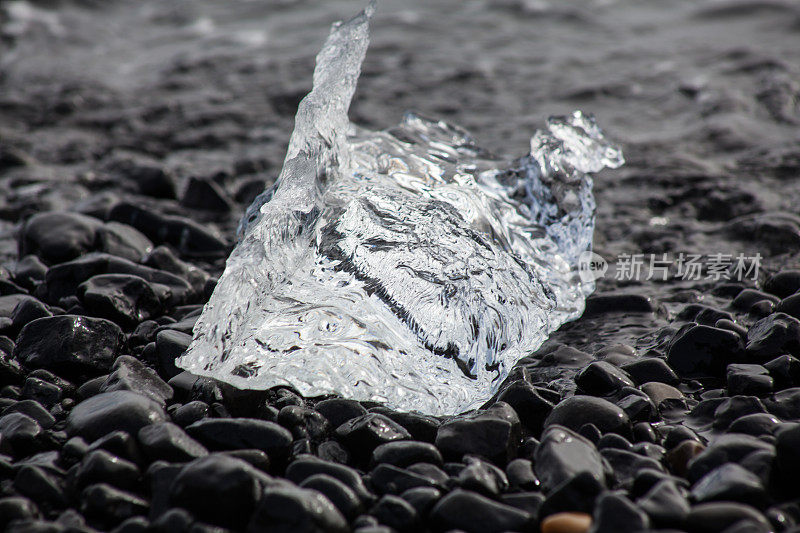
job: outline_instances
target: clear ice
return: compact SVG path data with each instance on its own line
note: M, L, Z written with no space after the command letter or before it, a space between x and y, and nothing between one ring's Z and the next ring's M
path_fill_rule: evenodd
M579 255L591 248L595 205L589 173L624 163L620 150L605 140L592 118L579 112L551 119L532 137L529 155L507 164L480 148L464 129L409 113L397 127L375 133L350 124L347 114L368 44L368 25L373 5L348 22L335 24L316 61L312 90L300 104L283 168L274 186L260 195L246 212L238 231L239 240L211 297L195 327L192 345L176 364L192 373L212 377L248 390L288 385L307 397L335 394L348 398L381 402L394 409L449 416L478 407L493 395L516 361L538 348L553 330L582 313L586 296L594 290L593 280L582 281L578 271Z

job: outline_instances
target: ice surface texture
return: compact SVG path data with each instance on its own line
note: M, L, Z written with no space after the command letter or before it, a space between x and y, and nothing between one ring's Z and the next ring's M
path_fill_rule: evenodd
M335 393L348 398L383 402L389 407L438 415L455 414L477 407L491 397L516 361L537 348L561 323L579 316L594 285L582 282L577 271L578 256L591 247L595 207L588 173L623 164L621 152L606 141L591 117L579 113L553 118L532 138L530 154L507 166L477 146L471 136L460 128L407 113L399 127L377 133L350 125L347 114L368 43L369 7L355 18L334 27L317 59L312 92L301 102L284 166L275 185L250 206L239 228L239 241L195 329L193 343L176 364L194 373L219 379L241 388L261 389L288 384L307 397Z

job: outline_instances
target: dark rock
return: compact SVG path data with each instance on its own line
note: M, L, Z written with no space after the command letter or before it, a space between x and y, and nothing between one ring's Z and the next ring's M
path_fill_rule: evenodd
M161 245L154 248L143 260L143 264L158 270L168 272L188 281L196 293L202 294L210 278L208 273L193 264L183 261L176 256L169 247Z
M665 383L669 385L677 385L679 380L676 374L667 364L663 359L655 357L645 357L624 365L622 369L627 372L636 384L641 384L649 382L656 382Z
M369 413L347 421L336 429L337 438L345 444L351 452L365 459L371 456L374 449L379 445L394 441L411 439L411 435L401 426L387 417L376 413Z
M775 307L776 312L784 313L796 318L800 319L800 292L789 296L780 301L780 303Z
M757 438L748 435L736 434L725 434L716 439L712 444L689 463L689 469L687 478L694 483L708 473L727 462L737 462L752 452L761 450L772 451L774 447Z
M190 177L187 181L185 189L180 201L186 207L210 211L229 212L233 210L233 203L224 190L218 185L210 180L194 177Z
M380 406L369 409L373 412L386 416L404 428L411 436L414 440L431 443L434 443L441 422L434 417L411 412L409 413L393 411Z
M539 479L537 478L533 468L533 463L527 459L519 458L510 461L506 467L505 472L509 483L512 488L525 491L538 489L540 484Z
M400 496L414 508L418 516L422 517L426 516L435 504L441 497L441 491L432 487L416 487L405 491Z
M44 510L62 509L68 505L61 481L55 476L38 466L24 465L17 470L13 483L14 489L20 494L29 498L34 501Z
M691 493L694 500L699 503L714 501L733 501L750 504L760 507L766 503L767 499L766 491L757 476L738 465L733 463L725 463L705 475L694 484Z
M608 448L626 450L631 450L632 445L628 440L621 436L613 433L608 433L600 438L596 444L597 449L600 450Z
M60 462L66 467L71 467L81 461L84 456L88 451L88 445L84 439L80 437L72 437L63 446L60 452Z
M35 519L40 517L39 511L35 504L30 499L18 496L12 496L10 497L0 498L0 529L7 530L5 529L13 520L20 520Z
M667 364L681 377L695 377L718 376L723 373L728 363L735 362L740 359L744 351L744 345L740 336L727 330L701 325L695 325L678 333L668 349Z
M436 465L429 463L417 463L409 466L406 470L420 475L430 480L433 484L441 486L448 486L451 482L447 473Z
M601 456L606 460L611 467L617 486L624 488L630 488L637 473L643 469L662 470L660 462L655 459L628 451L618 449L608 448L600 451Z
M325 496L342 514L348 520L352 520L363 511L363 506L357 494L347 485L341 481L327 474L316 474L306 478L300 483L300 487L315 490Z
M544 421L547 417L553 408L553 403L542 397L535 387L523 380L516 380L509 385L498 397L498 401L504 402L510 405L518 415L523 426L532 434L538 436L542 431Z
M411 488L437 486L436 482L425 476L388 464L381 464L372 470L369 477L370 486L379 494L399 494Z
M177 375L181 372L175 365L175 359L182 355L188 347L192 339L191 335L168 329L158 332L156 337L155 350L158 368L161 373L171 378Z
M774 380L775 388L779 390L800 384L800 360L790 355L786 354L778 357L764 364L770 375Z
M203 521L223 527L241 530L247 524L257 505L266 484L271 483L270 478L244 461L219 454L212 454L186 463L171 483L169 499L170 505L184 508Z
M684 522L690 511L690 505L673 481L664 478L649 489L645 495L636 501L639 508L649 516L654 526L663 528L674 527L680 527Z
M462 530L467 533L500 533L506 531L522 531L527 529L530 525L532 518L529 514L513 507L499 503L475 493L458 489L451 492L441 499L431 510L430 517L434 526L444 531L453 529Z
M800 488L797 481L800 476L800 424L787 424L786 426L779 428L776 432L775 448L776 452L775 465L773 471L776 477L776 481L783 485L783 490L791 496L795 497L800 496Z
M194 423L186 428L188 434L212 450L258 449L266 452L271 461L279 464L286 460L289 455L292 444L292 436L290 432L277 424L262 420L245 418L227 419L215 419L207 418Z
M295 483L299 484L312 475L321 474L326 474L342 482L354 491L362 502L367 502L372 500L374 496L366 487L359 473L354 469L345 465L322 460L313 456L307 455L303 455L291 462L288 466L285 474L286 478Z
M445 457L459 459L466 454L482 456L498 464L505 464L514 457L520 434L520 423L510 406L501 402L494 406L502 406L497 410L489 410L477 413L471 417L457 418L443 424L439 429L435 444ZM504 411L500 412L503 406L509 409L516 420L510 419Z
M323 495L317 491L299 488L289 485L277 485L267 487L263 492L260 502L245 531L254 533L264 531L309 532L325 532L334 533L345 532L349 530L347 522L335 506Z
M753 289L743 289L732 301L732 307L744 311L750 311L756 303L767 301L774 303L778 302L779 298L769 294Z
M136 490L140 474L139 468L133 463L118 457L104 450L93 450L86 453L79 464L72 468L69 473L69 484L72 491L76 493L87 486L99 483L106 483L124 490Z
M757 413L740 417L733 421L728 427L727 432L732 433L740 433L754 436L771 435L781 422L774 416L767 413Z
M400 467L406 467L412 464L422 462L432 463L437 465L441 465L443 461L440 452L430 443L415 441L395 441L379 445L373 452L371 463L373 465L381 464L385 463Z
M268 456L264 451L253 449L244 449L240 450L230 450L216 453L242 460L248 463L262 472L269 473L271 464Z
M153 244L147 237L131 226L112 221L105 224L99 228L96 234L97 247L100 251L136 262L142 261L140 260L153 249Z
M627 497L614 493L605 493L596 500L593 516L592 533L635 533L650 529L650 522L649 517L635 506Z
M723 531L728 527L742 520L750 520L759 525L764 526L771 530L770 525L764 516L754 508L740 503L719 502L703 503L692 507L686 519L686 526L689 531L700 533L714 533Z
M753 396L735 396L730 398L723 400L715 410L713 426L720 429L725 429L735 420L746 415L760 413L766 413L767 409L759 399Z
M800 418L800 387L795 387L775 393L772 397L767 397L764 401L770 412L774 414L781 419L788 420L796 419Z
M50 429L56 422L55 418L38 402L34 400L22 400L6 408L2 412L3 416L13 413L21 413L28 416L34 420L44 429Z
M138 276L126 274L103 274L92 277L80 285L77 293L86 309L91 315L107 318L121 324L133 326L158 314L161 308L161 304L154 290L147 281Z
M696 440L692 439L685 439L669 450L666 457L667 462L674 473L679 476L686 476L688 473L689 465L694 458L703 453L706 448L703 444Z
M157 198L175 199L176 193L175 178L169 173L155 163L136 156L122 155L114 158L108 165L108 170L126 182L135 185L140 194Z
M149 486L150 504L150 509L148 515L151 520L156 519L171 508L170 500L171 488L174 481L178 475L183 469L185 465L176 465L160 461L156 461L149 466L145 473L145 480Z
M185 462L208 455L208 451L203 445L193 439L178 426L169 422L163 422L146 426L138 431L138 440L145 455L152 460L164 460L170 462Z
M504 471L476 457L467 456L464 459L466 466L458 475L456 480L462 488L483 494L491 497L495 497L509 488L509 482Z
M109 219L124 223L134 227L156 243L172 244L182 255L203 257L208 256L217 257L225 255L228 249L227 244L216 235L196 222L182 217L162 215L153 211L127 203L120 203L113 207L109 214Z
M373 506L370 510L370 514L378 519L379 523L383 524L397 531L412 531L419 520L415 508L398 496L388 495L384 495Z
M767 369L761 365L747 364L730 364L727 369L727 391L730 396L743 395L750 395L759 396L769 394L773 389L774 380L769 374Z
M14 336L26 325L34 320L41 318L50 317L54 314L42 303L34 298L26 298L19 301L12 311L10 318L12 322L10 326L5 331L10 335Z
M31 399L40 403L49 408L51 408L61 401L63 396L63 390L57 385L36 377L29 376L25 381L21 390L20 399Z
M606 396L611 394L626 386L634 386L630 378L626 373L610 363L603 361L597 361L592 363L580 371L574 379L580 390L587 394L595 396Z
M529 514L534 519L538 517L540 509L545 500L544 495L538 492L516 492L503 494L500 499L502 503L518 509Z
M155 533L189 532L192 525L195 520L193 516L186 510L179 508L173 508L165 512L153 521L149 528L150 532Z
M44 280L47 270L47 266L35 255L27 255L19 259L15 264L13 273L14 281L21 286L29 290L33 290Z
M368 412L358 401L339 398L331 398L333 399L323 400L315 405L315 410L325 416L334 428L338 427L347 421L364 415Z
M550 515L567 511L588 513L592 511L596 498L605 490L604 485L588 472L584 471L568 479L549 493L540 509L539 518L541 520Z
M43 368L56 371L99 374L108 371L116 358L124 341L122 330L115 324L107 320L74 315L63 315L37 319L27 324L20 333L14 351L14 358L31 368Z
M604 484L606 473L602 457L591 442L566 428L558 426L550 426L544 431L540 445L537 447L534 458L534 468L544 490L548 492L582 472L587 473L599 482Z
M88 447L87 451L98 450L105 450L116 456L120 457L136 464L143 464L144 461L134 437L126 431L118 430L111 432L100 438L92 442Z
M330 425L327 419L319 413L309 408L294 405L282 408L278 414L277 421L282 425L290 430L295 438L308 438L313 442L319 442L325 439L330 432Z
M102 393L81 402L72 409L67 420L67 431L70 436L78 435L90 440L98 439L113 431L120 430L135 434L143 427L150 424L168 420L161 404L149 398L133 392L121 390Z
M95 484L84 489L81 495L80 511L87 517L93 518L107 525L115 525L133 516L138 516L147 514L148 505L145 500L133 494L118 489L106 484Z
M785 270L772 275L764 284L764 290L781 298L784 298L800 291L800 270Z
M628 437L631 433L631 423L627 414L619 407L604 399L587 396L572 396L558 404L547 418L545 422L545 428L555 424L563 426L577 431L586 423L593 423L602 433L613 432Z
M105 379L100 387L98 392L111 392L119 390L128 390L151 398L164 404L173 397L173 389L159 377L157 373L136 359L130 356L123 355L118 358L113 365L111 374Z
M662 404L671 400L679 402L685 406L685 398L681 391L670 385L658 382L648 382L640 386L641 391L647 395L656 407L662 408Z
M171 413L175 423L182 427L186 427L209 416L209 406L204 402L196 400L181 406Z
M17 457L22 457L39 449L43 438L41 426L32 418L21 412L11 412L0 417L0 450L4 453L9 453Z
M350 461L350 456L346 449L336 441L330 440L320 443L317 447L317 455L322 459L343 464L348 464Z
M746 349L749 356L759 361L767 361L785 353L800 354L800 320L783 313L774 313L760 320L753 325L748 332Z
M100 220L76 213L64 212L47 212L35 215L26 221L20 233L19 248L20 257L31 254L37 255L46 263L59 263L73 259L92 249L94 245L96 231L103 225Z

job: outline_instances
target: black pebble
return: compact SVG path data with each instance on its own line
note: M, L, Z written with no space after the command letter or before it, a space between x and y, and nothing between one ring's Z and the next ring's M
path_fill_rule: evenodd
M357 494L347 485L339 480L327 474L316 474L306 478L300 483L300 487L316 490L324 495L333 503L346 519L351 520L363 511L363 506Z
M760 320L753 325L748 332L746 349L749 357L753 358L757 362L764 362L783 354L788 353L796 355L800 354L800 320L783 313L774 313Z
M680 377L695 377L718 376L723 373L728 363L737 362L742 356L744 349L744 343L740 336L728 330L701 325L695 325L678 333L668 349L667 363Z
M256 419L244 418L236 418L218 419L206 418L191 425L186 428L187 433L210 449L215 450L258 449L266 452L272 462L279 464L288 458L292 445L292 436L290 432L276 423Z
M573 396L564 400L557 405L545 421L545 427L557 424L578 431L585 423L593 423L602 433L613 432L627 437L631 435L632 426L628 415L619 407L604 399L588 396Z
M592 533L634 533L648 530L650 526L649 517L641 510L636 507L629 499L622 495L614 493L605 493L596 500L593 516Z
M534 458L534 466L536 474L546 492L551 491L561 484L581 473L586 473L600 483L605 484L606 471L603 460L596 448L590 441L566 428L557 426L550 426L544 431L540 445L537 447Z
M371 463L372 465L385 464L389 464L400 467L406 467L414 463L425 462L435 464L441 466L443 461L440 452L430 443L415 441L395 441L379 445L373 452Z
M781 298L784 298L800 291L800 270L784 270L770 277L764 284L764 289L769 292Z
M374 413L369 413L347 421L336 429L336 436L348 449L351 453L367 461L375 448L380 445L388 442L411 439L411 435L401 426L386 416Z
M131 327L158 314L161 308L161 304L156 293L150 284L144 279L138 276L126 274L101 274L90 278L78 287L78 294L88 314L112 320L120 324Z
M170 462L185 462L208 455L208 451L203 445L193 439L182 429L178 426L169 422L162 422L143 427L138 433L138 441L145 455L151 460L164 460Z
M19 257L31 254L37 255L46 263L52 264L71 260L92 249L95 242L95 233L103 225L100 220L77 213L63 212L46 212L35 215L26 221L21 232L19 242ZM58 231L53 230L58 227Z
M327 533L343 533L349 530L347 522L335 506L322 494L316 491L295 487L289 484L277 484L266 488L262 494L260 502L247 527L246 532L253 533L272 530L285 531L323 531Z
M431 510L430 517L434 525L441 530L462 530L467 533L499 533L507 531L525 531L529 526L532 518L528 513L507 505L502 504L473 492L458 489L452 491L441 499Z
M117 430L121 430L135 435L143 427L150 424L167 420L167 416L161 404L149 398L133 392L121 390L99 394L81 402L72 409L67 420L67 431L70 436L78 435L90 440L94 440Z

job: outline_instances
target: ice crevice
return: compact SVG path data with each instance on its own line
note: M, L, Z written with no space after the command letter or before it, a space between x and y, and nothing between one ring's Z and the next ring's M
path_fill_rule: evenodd
M312 90L300 104L284 164L275 185L260 195L247 210L238 229L238 242L212 295L195 327L192 344L176 365L195 374L212 377L246 389L263 389L286 384L307 397L336 394L349 398L381 402L395 409L447 416L475 408L491 397L516 361L535 350L560 325L579 316L595 284L578 276L578 256L591 248L595 210L590 173L623 164L622 152L605 139L592 117L580 112L553 118L531 138L530 154L508 163L480 148L470 134L456 126L407 113L397 127L375 133L349 123L348 112L368 44L368 27L375 5L345 23L335 24L316 60Z

